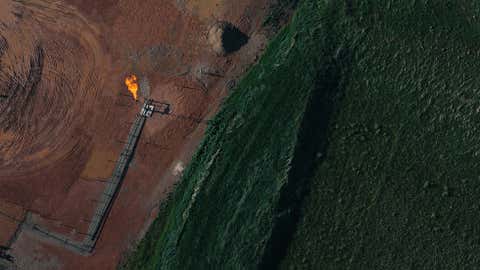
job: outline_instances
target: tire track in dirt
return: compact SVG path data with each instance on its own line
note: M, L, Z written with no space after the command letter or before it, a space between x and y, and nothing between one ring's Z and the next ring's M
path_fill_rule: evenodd
M67 157L83 151L89 145L91 129L95 117L93 113L96 99L100 94L103 82L98 74L104 57L98 38L97 30L89 24L76 10L57 1L44 1L32 0L28 1L9 1L12 15L17 20L4 22L0 16L0 93L3 98L0 99L0 180L15 176L28 175L42 168L56 164Z

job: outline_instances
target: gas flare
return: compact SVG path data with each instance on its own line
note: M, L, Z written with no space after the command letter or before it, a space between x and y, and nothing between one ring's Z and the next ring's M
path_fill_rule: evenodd
M125 78L125 84L133 96L135 100L138 100L138 88L137 77L134 75L130 75Z

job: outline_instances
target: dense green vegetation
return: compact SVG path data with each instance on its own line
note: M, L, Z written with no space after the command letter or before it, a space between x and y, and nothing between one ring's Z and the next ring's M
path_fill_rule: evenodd
M356 32L362 41L355 48L350 75L344 90L344 96L334 120L335 124L330 131L325 160L319 162L309 195L306 199L298 229L283 265L285 269L416 269L476 269L480 262L480 169L478 162L480 153L479 118L480 107L479 50L475 47L479 44L479 1L356 1L352 8L350 32Z
M269 26L273 32L278 31L280 27L288 21L289 17L289 13L294 10L299 1L300 0L277 0L273 1L269 9L269 12L267 16L264 21L264 26Z
M125 267L132 269L267 269L279 267L286 269L473 269L480 264L480 170L476 163L480 155L480 133L478 128L480 108L479 50L474 46L479 44L480 3L472 1L340 1L304 0L299 3L296 14L289 25L272 41L260 62L249 71L209 125L204 140L168 203Z

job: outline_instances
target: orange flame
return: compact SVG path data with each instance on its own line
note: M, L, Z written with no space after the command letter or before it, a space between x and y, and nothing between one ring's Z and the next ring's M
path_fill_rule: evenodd
M125 84L133 96L135 100L138 100L138 88L137 77L134 75L130 75L125 78Z

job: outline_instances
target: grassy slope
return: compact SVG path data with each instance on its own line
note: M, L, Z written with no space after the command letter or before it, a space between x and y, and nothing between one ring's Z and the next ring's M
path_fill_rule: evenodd
M480 150L479 114L480 110L479 13L479 5L471 1L354 1L349 29L343 33L364 33L351 35L362 40L355 49L350 76L344 90L344 97L329 136L326 157L318 166L309 194L303 206L303 216L282 268L287 269L476 269L480 264L480 169L478 165Z
M284 29L272 42L259 63L243 79L237 88L226 101L221 110L210 124L202 143L170 201L137 250L129 259L126 268L133 269L251 269L260 264L264 258L276 219L278 202L289 178L290 163L294 156L298 136L309 98L320 76L327 76L325 55L331 55L330 46L322 29L307 29L319 17L310 15L310 18L294 18L290 26ZM307 5L302 8L307 13L311 9Z
M251 269L257 266L275 266L289 240L288 236L297 218L295 207L302 205L300 221L283 263L282 268L325 269L461 269L479 265L480 234L479 171L475 162L479 157L478 115L480 108L478 70L478 19L473 19L473 14L479 14L479 6L466 1L351 1L351 7L344 7L343 1L303 0L292 22L272 43L259 64L249 72L212 122L202 144L167 206L129 261L129 269ZM301 200L303 189L311 190L305 200Z

